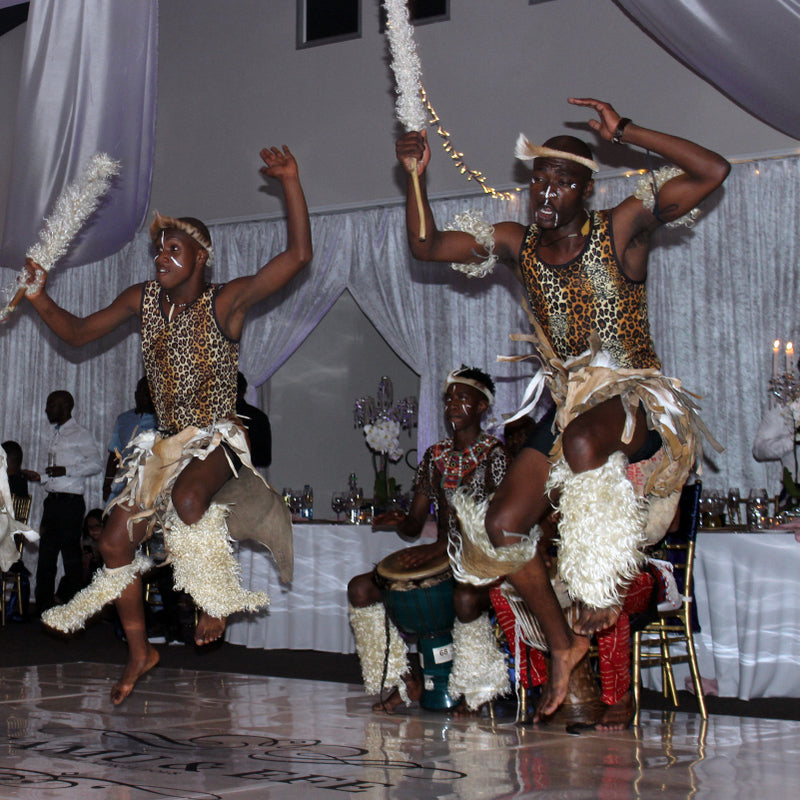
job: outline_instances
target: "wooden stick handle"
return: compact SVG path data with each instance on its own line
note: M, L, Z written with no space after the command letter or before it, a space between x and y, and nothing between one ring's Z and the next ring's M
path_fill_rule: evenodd
M16 307L21 301L26 292L26 287L22 287L17 290L15 295L5 307L0 308L0 324L6 321L12 313Z
M16 308L22 300L26 293L26 287L22 287L17 290L14 296L8 304L8 308L12 310Z
M425 218L419 182L419 177L417 171L417 158L411 159L411 176L414 190L418 213L419 223L419 241L425 241L426 237L426 227Z

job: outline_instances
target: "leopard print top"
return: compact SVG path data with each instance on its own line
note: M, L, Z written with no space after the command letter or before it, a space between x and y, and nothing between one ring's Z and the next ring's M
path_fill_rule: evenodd
M603 348L619 366L632 369L661 368L661 363L654 350L649 326L645 283L631 280L622 273L614 247L610 211L593 211L591 215L591 230L583 250L575 259L565 265L552 265L542 261L536 250L541 230L535 224L528 227L520 252L520 267L532 310L559 357L563 359L579 355L589 349L589 337L593 330L599 335Z
M170 322L164 313L160 302L162 290L156 280L145 282L142 301L141 322L142 354L160 429L163 433L174 434L190 425L204 428L221 419L235 419L235 409L239 343L228 338L220 329L215 313L215 297L222 285L208 286L204 292Z

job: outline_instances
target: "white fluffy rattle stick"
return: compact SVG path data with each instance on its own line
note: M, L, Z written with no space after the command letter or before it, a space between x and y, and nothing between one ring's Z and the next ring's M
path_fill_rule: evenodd
M106 154L100 153L93 156L77 180L66 186L56 201L52 214L45 221L37 242L28 249L26 256L36 262L48 273L55 263L66 254L72 241L99 204L100 199L109 190L111 178L119 172L120 164ZM28 289L37 287L25 283L26 273L23 269L15 282L18 289L6 306L0 309L0 322L5 321L21 301Z
M396 116L406 131L420 131L426 127L428 119L421 91L422 68L416 50L412 26L409 21L408 11L405 0L385 0L384 5L387 16L387 37L392 57L391 67L394 72L397 98L396 103ZM424 241L426 237L425 220L417 170L417 159L412 159L410 172L413 184L419 217L419 240Z

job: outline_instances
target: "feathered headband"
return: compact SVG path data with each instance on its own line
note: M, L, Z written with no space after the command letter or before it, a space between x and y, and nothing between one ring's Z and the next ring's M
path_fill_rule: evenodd
M532 160L538 157L555 158L570 160L578 163L594 172L599 172L599 166L596 161L575 154L546 147L532 144L524 134L520 133L517 140L515 148L515 158L522 160Z
M472 378L461 376L462 369L452 371L447 377L446 382L446 387L456 383L465 384L479 391L488 401L490 405L494 402L494 396L490 390L482 383Z
M179 230L187 235L208 252L208 258L206 264L210 265L213 259L213 248L210 239L191 223L181 219L161 215L158 211L155 211L154 219L149 230L151 241L155 242L161 231L170 228Z

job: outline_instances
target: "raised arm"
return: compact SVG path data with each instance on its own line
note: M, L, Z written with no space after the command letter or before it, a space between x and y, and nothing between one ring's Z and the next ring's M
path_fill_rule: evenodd
M488 255L484 247L479 244L471 234L458 231L442 231L437 228L430 206L427 193L426 172L431 155L427 139L427 131L418 132L412 131L403 135L396 143L396 156L408 175L406 193L406 221L409 246L414 257L423 261L469 263L483 259ZM494 226L495 254L505 263L514 267L525 229L516 223L504 222ZM424 241L419 241L420 221L410 172L412 159L416 159L425 223L426 236Z
M615 244L623 251L640 233L653 230L660 225L677 219L687 213L721 185L730 171L730 163L720 155L686 139L649 129L623 119L610 104L591 98L569 98L570 104L593 108L599 117L589 121L589 125L606 141L637 146L655 153L682 170L684 174L672 178L661 187L657 196L657 215L645 208L637 198L630 197L614 209Z
M37 264L27 258L25 268L28 274L27 284L32 285L37 282L37 275L42 284L40 288L25 296L50 329L62 340L73 346L80 346L99 338L115 329L132 317L139 315L142 295L142 283L132 286L125 290L107 307L84 317L78 317L57 305L46 292L47 273Z
M245 317L251 306L277 292L310 262L313 254L310 225L305 197L300 181L296 160L285 144L282 149L275 147L264 148L260 154L266 166L260 172L266 177L278 180L282 184L287 212L287 248L272 258L255 275L234 279L221 290L217 303L217 311L221 325L226 334L234 338L239 338Z

